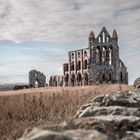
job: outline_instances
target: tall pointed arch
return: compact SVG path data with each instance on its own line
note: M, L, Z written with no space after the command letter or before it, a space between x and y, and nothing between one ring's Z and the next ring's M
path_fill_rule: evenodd
M76 81L74 72L71 76L71 86L75 86L75 81Z
M82 77L81 73L78 73L77 76L77 80L78 86L81 86L82 84Z
M87 72L85 72L84 75L84 84L85 86L88 85L88 80L89 78Z

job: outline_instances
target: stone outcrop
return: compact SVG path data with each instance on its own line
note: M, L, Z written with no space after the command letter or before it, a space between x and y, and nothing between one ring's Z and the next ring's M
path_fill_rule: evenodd
M99 96L91 100L81 107L77 112L74 120L66 122L60 124L52 125L47 124L33 129L24 133L22 138L18 140L74 140L140 140L140 92L138 89L137 91L130 93L132 92L126 92L112 93L108 95L104 96Z
M30 133L24 136L22 136L24 137L18 140L94 140L92 139L97 140L107 140L107 136L106 136L95 130L90 130L88 131L80 129L78 130L69 130L62 132L57 132L46 130L45 130L34 128Z
M134 88L139 89L140 89L140 77L138 78L134 81L133 87L134 85Z
M89 116L106 115L125 115L127 116L132 115L140 117L140 109L139 110L140 104L140 95L139 91L131 93L127 92L121 93L115 95L109 96L110 95L103 96L99 96L93 99L86 104L81 107L77 112L76 116L81 117Z

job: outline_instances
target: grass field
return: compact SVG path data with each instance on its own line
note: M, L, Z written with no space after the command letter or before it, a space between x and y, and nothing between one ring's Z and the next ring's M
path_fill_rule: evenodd
M118 91L133 90L133 86L121 85L103 85L99 86L95 86L77 87L72 87L60 88L62 87L54 88L48 88L30 89L15 91L4 92L0 92L0 140L14 140L21 136L22 134L28 126L33 126L39 124L37 123L46 122L60 122L64 120L74 119L73 118L73 117L81 105L85 103L92 98L98 95L102 95L115 92Z

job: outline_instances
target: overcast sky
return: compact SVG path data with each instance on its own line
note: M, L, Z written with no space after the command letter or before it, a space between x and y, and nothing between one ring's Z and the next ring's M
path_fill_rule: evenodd
M0 83L17 83L28 82L28 74L29 70L33 69L37 69L45 73L48 79L50 75L55 74L62 74L62 64L68 59L67 52L74 49L83 48L87 48L87 38L90 31L93 30L96 36L97 36L103 26L105 26L111 35L114 28L116 29L119 37L120 57L125 63L128 68L129 76L129 83L132 84L135 78L140 77L140 31L140 0L72 0L0 0Z

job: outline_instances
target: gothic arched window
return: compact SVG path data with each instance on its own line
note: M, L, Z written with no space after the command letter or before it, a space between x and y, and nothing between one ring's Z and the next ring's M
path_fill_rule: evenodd
M104 74L103 72L102 79L104 83L106 80L105 72Z
M78 52L78 59L80 56L80 52Z
M87 60L84 60L84 69L87 69L88 64Z
M112 49L110 46L109 51L109 63L111 66L113 62L112 61L113 59L112 52L113 54Z
M105 43L105 32L103 32L103 43Z
M99 36L98 41L100 44L101 42L101 36Z
M102 50L102 62L104 63L106 60L106 47L104 46Z
M78 85L82 85L82 77L81 73L78 73L77 78Z
M120 67L122 67L122 63L120 61Z
M77 70L80 70L81 68L81 61L78 61L77 66Z
M74 57L74 53L72 53L71 56L72 60Z
M87 56L87 52L85 50L84 52L84 56L86 57Z
M96 48L96 61L97 63L101 63L102 59L102 52L99 46Z
M120 74L120 83L123 83L123 75L121 71Z
M88 85L88 74L86 72L84 75L84 85Z
M108 79L110 83L112 80L112 75L110 71L109 75L109 79Z
M71 69L73 72L74 68L74 62L72 62L71 65Z
M68 82L69 80L69 74L66 74L65 78L65 82Z
M107 37L107 42L109 42L109 37Z
M74 86L75 84L75 74L72 74L71 79L71 85Z

